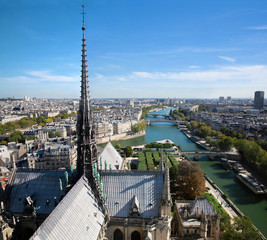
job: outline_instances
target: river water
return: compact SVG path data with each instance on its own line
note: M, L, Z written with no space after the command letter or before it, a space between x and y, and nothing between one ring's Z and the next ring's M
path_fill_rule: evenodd
M236 178L234 172L228 172L216 161L208 161L207 156L199 157L199 163L204 172L210 177L223 192L227 194L234 204L247 216L251 219L256 227L267 237L267 200L260 196L256 195L241 182ZM114 142L114 144L120 143L122 147L128 146L132 146L141 145L152 142L165 139L169 139L176 144L181 146L183 151L192 152L204 150L190 140L174 126L168 123L153 123L152 126L147 127L145 136L140 137L123 141ZM163 114L169 110L163 110L156 113ZM150 119L155 119L153 118L147 118Z

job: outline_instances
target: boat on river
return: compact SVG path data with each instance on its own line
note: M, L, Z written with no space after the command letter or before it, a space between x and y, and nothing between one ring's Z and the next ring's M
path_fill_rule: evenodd
M265 194L265 191L263 191L259 184L252 178L247 175L248 174L243 173L239 173L235 176L242 182L256 194Z
M232 170L232 166L229 162L228 159L224 158L221 158L220 161L221 166L222 166L227 170Z

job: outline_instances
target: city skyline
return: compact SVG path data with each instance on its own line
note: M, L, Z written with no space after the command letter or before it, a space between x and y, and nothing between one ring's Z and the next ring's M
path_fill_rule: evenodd
M208 0L201 3L195 0L174 2L175 1L139 1L131 2L119 0L115 3L107 0L73 2L69 1L31 1L14 3L0 1L0 29L3 36L0 40L1 51L0 64L0 82L1 86L0 97L20 97L24 96L54 98L79 98L80 78L81 30L81 5L85 4L86 20L87 57L90 89L92 98L215 98L222 96L231 96L235 98L253 98L254 91L267 91L267 18L267 1L241 1L218 3Z

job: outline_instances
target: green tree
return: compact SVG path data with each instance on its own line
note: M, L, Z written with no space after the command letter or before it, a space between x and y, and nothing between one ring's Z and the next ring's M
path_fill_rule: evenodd
M132 132L136 133L140 131L138 123L137 123L133 125L132 126L131 128Z
M25 117L23 118L18 121L20 129L21 128L25 128L31 126L33 122L29 119L29 118Z
M215 130L211 130L211 136L217 136L217 131Z
M145 130L146 129L146 125L145 120L141 120L139 123L141 131Z
M244 216L245 217L235 217L234 219L234 223L227 228L223 234L222 237L223 240L230 240L234 239L241 240L260 240L261 238L259 235L254 229L251 221L248 217Z
M212 138L213 137L207 136L206 138L206 142L212 146L214 147L218 147L218 141L217 140Z
M230 150L233 145L234 142L232 138L230 137L225 137L221 139L218 143L218 145L221 150L226 151Z
M3 140L0 142L0 145L6 145L7 143L7 141Z
M178 166L177 165L173 165L169 170L170 178L170 180L176 182L178 178Z
M62 135L60 132L56 131L55 134L56 137L61 137Z
M45 121L45 123L48 123L53 122L53 118L46 118Z
M36 118L36 120L37 124L41 126L41 125L45 125L45 117L44 116L40 116Z
M124 150L124 152L126 156L127 157L128 157L132 156L133 152L133 150L131 146L127 146Z
M142 131L146 129L146 127L145 120L141 120L140 122L133 125L132 126L131 131L132 129L132 132L136 133Z
M210 135L211 135L211 127L209 126L201 126L198 131L200 137L204 138Z
M197 128L198 126L198 122L192 120L191 122L190 120L191 129L193 130Z
M238 139L242 139L243 138L242 134L238 133L236 135L237 140Z
M7 122L5 125L6 130L9 131L14 131L15 129L15 124L12 122Z
M121 144L117 143L119 144L116 144L115 148L117 149L121 149Z
M236 141L235 145L239 152L241 156L241 160L248 164L249 165L257 171L260 175L266 179L267 179L267 151L263 150L256 142L247 140L245 139L241 139Z
M16 142L21 143L25 142L25 137L22 133L21 131L15 131L11 133L9 139L8 137L8 142Z
M257 144L261 146L261 148L265 150L266 152L267 150L267 141L262 140L258 140L257 143Z
M56 136L55 132L51 131L48 132L49 138L55 138Z
M6 130L5 125L1 124L0 125L0 134L4 134Z

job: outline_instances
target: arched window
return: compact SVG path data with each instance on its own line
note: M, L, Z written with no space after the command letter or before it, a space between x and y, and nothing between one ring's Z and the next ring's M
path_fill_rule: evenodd
M139 232L138 231L134 231L131 235L131 240L141 240L141 237Z
M122 230L116 229L114 232L113 239L116 240L123 240L123 235L121 231Z

